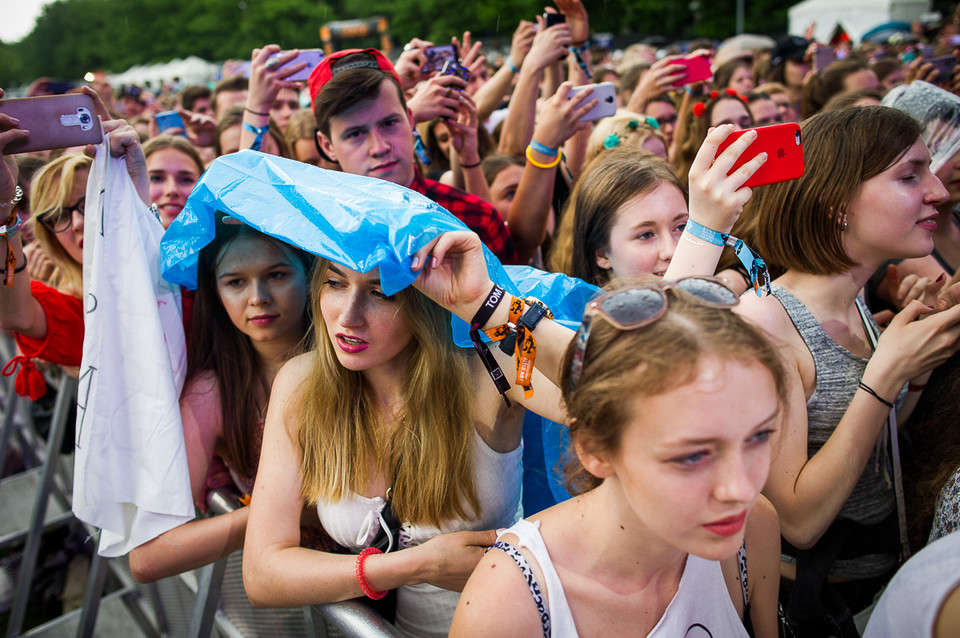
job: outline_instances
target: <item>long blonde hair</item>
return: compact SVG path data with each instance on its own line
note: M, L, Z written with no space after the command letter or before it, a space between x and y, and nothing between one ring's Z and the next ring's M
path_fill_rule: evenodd
M78 297L82 296L82 264L73 259L64 249L54 234L45 227L38 219L41 214L54 211L61 212L64 206L69 204L77 173L81 171L88 171L92 165L92 159L82 154L68 154L51 161L33 176L31 191L31 203L33 232L43 251L53 262L56 268L50 283L61 291Z
M373 400L373 395L361 372L348 370L339 363L321 312L320 299L330 262L319 262L312 281L315 342L310 369L301 387L294 411L301 450L301 495L311 506L321 499L335 502L366 488L372 468L392 480L392 507L401 521L439 526L444 520L480 516L480 507L472 477L473 401L467 355L453 344L449 313L410 287L396 294L398 319L407 321L413 332L414 348L401 389L402 403L395 427L385 427Z

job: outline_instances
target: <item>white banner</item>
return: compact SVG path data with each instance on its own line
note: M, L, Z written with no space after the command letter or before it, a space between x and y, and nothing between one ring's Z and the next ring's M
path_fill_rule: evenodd
M164 227L140 199L122 159L110 157L108 135L104 135L87 183L83 258L85 333L78 397L74 498L73 511L79 519L102 529L99 554L109 557L119 556L162 533L195 517L178 400L185 376L186 358L180 290L160 277L159 243Z

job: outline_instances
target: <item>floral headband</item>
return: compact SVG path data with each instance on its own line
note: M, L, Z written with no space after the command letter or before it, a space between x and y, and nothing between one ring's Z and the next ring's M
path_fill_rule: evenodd
M613 133L609 135L604 139L603 146L606 149L617 147L625 136L637 130L640 125L639 120L629 120L626 125L627 132L623 134ZM644 116L644 122L653 129L659 129L659 124L656 119L649 116Z
M710 93L708 100L694 104L693 109L693 115L696 117L702 117L706 110L706 104L708 101L715 100L722 96L729 96L737 98L741 100L745 103L748 103L748 99L744 96L739 94L736 90L730 88L726 88L723 93L715 90Z

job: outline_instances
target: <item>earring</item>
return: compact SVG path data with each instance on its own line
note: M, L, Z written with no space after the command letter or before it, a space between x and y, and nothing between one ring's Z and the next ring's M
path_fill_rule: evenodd
M847 216L845 214L842 216L842 220L841 230L845 232L848 228L848 223Z

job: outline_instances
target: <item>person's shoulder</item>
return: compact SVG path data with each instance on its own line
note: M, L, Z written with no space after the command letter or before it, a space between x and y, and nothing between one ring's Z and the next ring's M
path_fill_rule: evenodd
M740 303L733 310L755 325L766 330L770 335L781 336L785 334L784 330L793 327L793 323L784 307L774 295L770 294L759 297L749 290L740 297Z
M296 387L306 378L313 366L314 359L316 355L314 351L308 351L292 358L285 363L283 365L278 372L274 382L274 389L282 387L291 389Z

